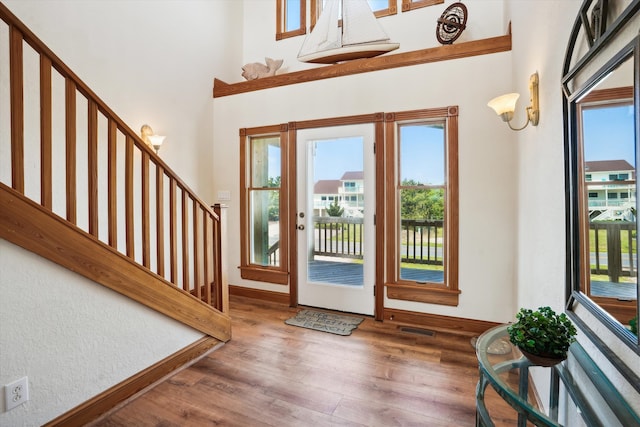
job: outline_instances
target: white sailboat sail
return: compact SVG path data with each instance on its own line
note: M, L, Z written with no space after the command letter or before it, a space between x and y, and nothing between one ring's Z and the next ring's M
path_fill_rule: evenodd
M332 63L361 58L367 58L379 55L398 48L400 44L391 42L388 36L377 21L366 0L327 0L324 9L313 30L305 39L298 55L298 59L303 62L324 63ZM340 11L342 18L342 27L339 26Z

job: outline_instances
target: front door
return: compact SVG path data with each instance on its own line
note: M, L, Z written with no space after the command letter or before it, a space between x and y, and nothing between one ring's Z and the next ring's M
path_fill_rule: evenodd
M297 166L298 300L299 304L373 316L375 304L374 292L375 272L375 233L374 229L375 191L374 124L361 124L297 130Z

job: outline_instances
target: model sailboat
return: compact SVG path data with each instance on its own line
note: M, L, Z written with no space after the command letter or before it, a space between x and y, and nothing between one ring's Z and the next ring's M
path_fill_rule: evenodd
M368 4L367 0L327 0L321 15L311 33L306 37L298 55L298 60L305 62L328 64L355 59L374 57L399 48L399 43L393 43L379 24ZM340 11L342 24L340 27Z

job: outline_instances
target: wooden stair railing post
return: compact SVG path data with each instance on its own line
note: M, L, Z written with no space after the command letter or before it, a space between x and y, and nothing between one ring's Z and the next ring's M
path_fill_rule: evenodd
M212 246L213 242L212 236L213 232L208 231L213 228L213 221L208 212L203 215L203 248L204 270L204 278L205 288L204 299L206 303L217 308L216 301L213 300L214 296L212 294L212 283L214 283L213 272L214 274L213 257L214 250Z
M202 300L202 278L200 272L202 265L202 260L200 257L200 246L201 242L200 237L200 231L199 212L200 208L195 198L192 202L193 226L192 236L193 240L193 264L194 268L193 273L193 279L195 295L199 300Z
M88 102L88 188L89 210L89 233L97 238L98 236L98 147L98 110L96 102L89 99Z
M41 55L40 58L40 123L41 153L40 157L41 161L41 178L40 183L41 189L41 205L48 210L52 211L52 94L51 71L52 66L51 61L48 57Z
M165 228L164 211L164 170L160 165L156 164L156 226L157 266L157 274L164 278L165 276L165 245L164 232Z
M117 147L117 124L112 118L108 118L107 163L107 179L108 183L107 187L108 215L108 244L115 249L118 247L117 242L118 231L117 224Z
M22 34L15 26L10 26L10 92L11 114L11 144L12 188L24 195L24 74Z
M181 188L182 197L181 200L181 217L182 255L182 281L183 289L188 292L190 291L189 257L188 232L189 227L188 204L189 196L185 190Z
M134 173L133 175L134 167L133 163L134 151L134 145L133 138L129 136L126 137L125 160L125 218L126 240L126 255L132 259L135 259L134 212Z
M77 132L76 101L77 92L75 82L68 76L65 80L65 139L66 169L66 217L68 221L75 225L77 222L77 188L76 184L77 174L77 166L76 162L77 152L77 146L76 136Z
M142 220L142 262L145 268L150 269L151 259L150 236L150 229L149 182L150 181L149 170L150 156L146 151L142 151L141 168L141 174Z
M229 295L226 265L227 240L226 219L228 205L216 204L212 207L218 218L214 223L214 278L214 283L216 283L216 308L224 313L229 313Z

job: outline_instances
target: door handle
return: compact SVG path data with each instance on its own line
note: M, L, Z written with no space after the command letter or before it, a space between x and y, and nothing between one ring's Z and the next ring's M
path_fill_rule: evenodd
M304 230L305 228L305 226L303 225L298 225L297 228L299 230Z

